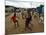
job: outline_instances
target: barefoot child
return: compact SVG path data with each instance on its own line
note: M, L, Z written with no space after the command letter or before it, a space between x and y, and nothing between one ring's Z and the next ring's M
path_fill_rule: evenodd
M15 27L18 26L18 21L16 19L16 14L15 12L14 16L11 17L12 20L15 25ZM17 22L17 23L16 24L16 22Z

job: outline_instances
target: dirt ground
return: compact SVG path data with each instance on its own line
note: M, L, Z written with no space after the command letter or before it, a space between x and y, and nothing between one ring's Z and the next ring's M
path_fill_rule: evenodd
M18 21L19 25L20 26L16 28L14 24L11 19L11 17L12 17L14 13L9 14L11 15L5 16L5 25L6 29L5 29L7 34L11 34L20 33L32 33L39 32L43 32L44 30L44 24L40 23L39 22L39 17L37 16L36 18L32 17L32 20L30 25L28 26L30 26L32 30L31 32L28 28L25 32L25 24L23 18L22 20L22 15L20 15Z

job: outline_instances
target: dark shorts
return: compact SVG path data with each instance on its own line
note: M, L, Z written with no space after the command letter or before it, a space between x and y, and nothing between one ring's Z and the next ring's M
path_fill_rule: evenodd
M15 23L19 21L16 20L12 22L14 22Z

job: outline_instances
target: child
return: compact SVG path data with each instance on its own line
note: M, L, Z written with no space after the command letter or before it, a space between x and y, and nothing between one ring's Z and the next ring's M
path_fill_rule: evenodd
M26 28L27 28L31 30L32 32L32 30L33 29L29 28L29 24L32 19L32 15L31 17L30 13L28 13L28 17L26 17L25 29Z
M11 18L15 25L16 26L17 25L18 27L18 21L16 19L16 12L13 17L12 15L12 18ZM17 22L17 23L16 24L16 22Z

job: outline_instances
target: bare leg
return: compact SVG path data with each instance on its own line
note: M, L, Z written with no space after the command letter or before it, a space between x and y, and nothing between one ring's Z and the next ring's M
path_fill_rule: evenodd
M18 28L19 26L17 19L16 22L18 24L16 24Z

